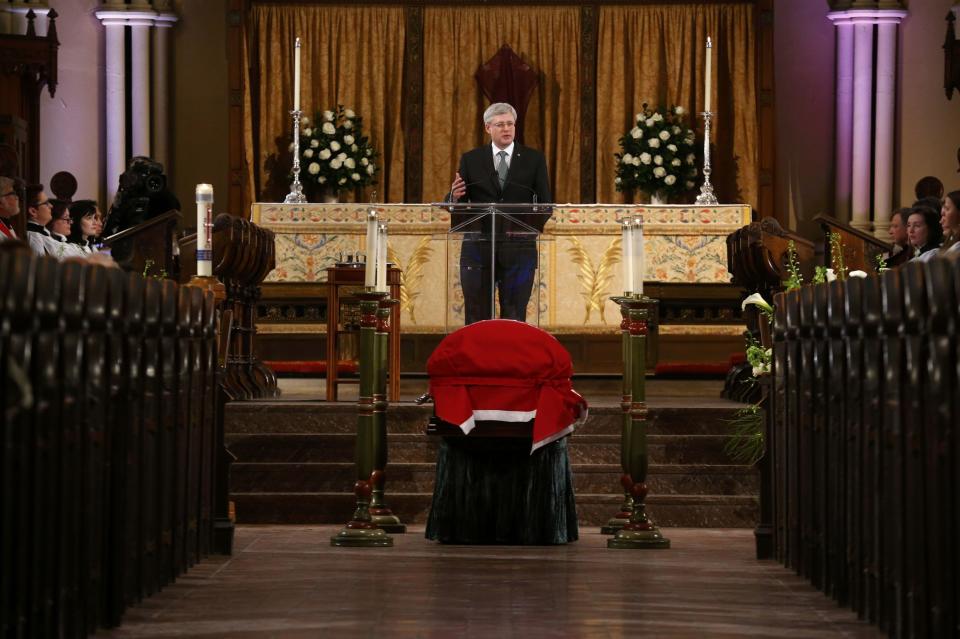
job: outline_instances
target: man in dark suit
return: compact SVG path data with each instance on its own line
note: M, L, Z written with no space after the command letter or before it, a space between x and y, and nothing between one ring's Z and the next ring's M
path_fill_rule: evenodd
M507 103L494 103L484 111L484 127L492 142L463 154L450 193L450 201L496 204L531 204L531 207L505 207L494 213L484 207L454 210L451 216L451 229L463 233L460 267L461 285L463 291L465 324L492 318L492 286L497 285L502 318L524 321L537 267L536 238L551 215L550 207L538 205L552 201L545 159L542 152L515 143L516 110Z

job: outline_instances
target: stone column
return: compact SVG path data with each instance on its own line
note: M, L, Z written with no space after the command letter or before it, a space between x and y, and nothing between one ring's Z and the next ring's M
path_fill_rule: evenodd
M111 11L98 11L96 15L105 27L106 35L105 39L106 113L106 173L105 177L107 202L112 203L117 191L119 176L124 172L126 165L126 114L124 18L123 12Z
M853 82L854 74L853 23L846 20L837 22L836 85L836 120L835 141L836 151L835 207L834 216L844 220L849 219L851 212L853 121Z
M871 182L872 132L873 50L873 24L860 22L854 24L854 48L852 174L851 224L856 228L867 231L871 230L870 214L871 210L870 191Z
M876 85L874 154L874 191L873 196L874 232L878 237L886 239L890 216L893 206L893 177L895 125L894 121L896 94L896 65L897 21L881 21L877 28Z
M168 46L170 29L178 19L174 14L160 14L154 22L153 45L153 85L152 89L153 105L153 137L152 141L153 157L158 161L169 171L169 106L168 102L169 86L169 50Z
M153 16L138 16L127 21L131 28L131 133L132 141L131 150L133 156L150 156L150 133L151 129L150 108L150 30L153 24Z

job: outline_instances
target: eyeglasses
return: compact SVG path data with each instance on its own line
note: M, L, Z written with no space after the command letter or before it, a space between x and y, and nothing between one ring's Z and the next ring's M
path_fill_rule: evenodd
M42 201L44 202L39 202L34 205L33 204L34 208L37 208L41 206L48 206L52 208L53 204L49 201Z
M60 217L53 221L58 221L63 222L72 223L72 218L70 217Z
M511 122L500 122L490 123L490 126L501 129L509 128L513 128L515 126L515 122L509 121Z
M6 197L11 196L19 198L19 194L15 191L10 191L10 192L0 195L0 197Z

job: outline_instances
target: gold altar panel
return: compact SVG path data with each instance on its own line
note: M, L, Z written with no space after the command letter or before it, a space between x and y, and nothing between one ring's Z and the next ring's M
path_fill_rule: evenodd
M540 244L540 289L531 297L531 305L539 304L540 325L547 330L604 331L619 324L619 315L608 297L623 291L620 257L620 229L617 219L639 215L644 217L646 281L706 283L727 283L730 278L726 268L726 234L752 221L748 205L723 205L712 207L676 206L565 205L556 207ZM410 332L441 332L462 322L462 294L458 283L459 242L445 240L450 220L447 211L427 205L310 204L300 205L262 203L253 205L252 220L276 232L277 266L266 281L325 281L325 269L339 260L364 252L365 216L372 206L389 225L389 257L405 274L400 298L402 321ZM531 306L528 317L537 315ZM448 303L451 311L449 318L445 313Z

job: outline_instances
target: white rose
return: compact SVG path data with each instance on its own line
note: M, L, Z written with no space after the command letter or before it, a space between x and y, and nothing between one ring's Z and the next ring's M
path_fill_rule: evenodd
M343 127L346 129L352 129L353 125L352 121L348 120L347 120L343 123Z
M659 148L660 146L660 140L655 137L653 138L648 139L648 145L652 148Z
M671 135L668 131L664 130L659 133L659 138L664 141L668 140L671 136Z
M651 127L655 124L655 120L652 118L648 118L645 122L645 123L647 127Z
M694 135L690 135L686 137L684 141L688 146L692 146L694 144L695 140Z
M352 158L348 158L344 160L344 164L347 168L352 169L356 166L355 162Z
M367 156L371 156L372 154L372 148L367 148L365 152L365 153Z
M316 162L311 162L308 166L308 172L313 175L314 175L318 174L320 169L320 165Z
M636 114L635 115L635 120L638 124L644 120L644 116L642 113L638 113Z
M695 184L693 181L689 181L689 180L685 182L685 186L687 189L691 189L694 188Z
M326 181L326 177L322 176L321 175L318 179L318 183L321 184L325 183Z
M676 145L671 143L672 144L667 145L667 149L674 153L678 150L677 149Z
M672 128L672 133L675 135L679 135L681 132L681 130L679 126L674 125Z
M342 152L336 156L338 160L344 161L347 157L346 153Z
M355 140L354 136L348 134L344 136L344 143L348 145L352 145L353 144Z
M351 119L356 117L356 115L354 111L350 109L345 109L344 112L344 116Z
M364 158L361 158L360 163L361 165L365 166L368 164L368 160L366 157L362 157Z
M359 173L358 173L355 172L351 174L351 179L354 181L359 181L361 177Z
M313 132L312 128L304 128L302 132L305 137L310 137L313 133Z
M653 159L654 164L658 165L658 166L663 164L663 157L660 155L655 155Z
M311 139L310 145L312 148L316 148L319 147L319 141L315 139L313 139L312 141Z
M305 116L304 115L301 119L301 123L305 126L309 124L310 120L309 117Z
M671 162L671 166L677 167L681 166L682 162L679 158L674 158Z
M666 170L662 167L656 167L653 171L654 176L660 178L664 177L666 174Z
M682 115L686 112L684 108L680 106L676 106L673 112L677 115Z
M347 182L347 178L345 177L343 177L338 180L338 184L344 184Z
M640 164L640 158L635 156L632 161L633 166L639 166Z
M695 156L693 153L689 153L686 158L686 161L689 165L693 165L695 162Z
M294 144L292 141L289 145L288 150L292 152L294 149Z
M352 144L350 148L352 152L356 152L358 149L358 145L354 143L355 144Z
M333 112L329 110L325 110L323 113L323 118L328 122L332 122L334 118L334 114Z
M663 116L662 115L658 113L654 113L651 117L651 118L654 122L658 122L663 120Z
M314 154L313 148L312 150L308 148L303 152L303 156L306 158L312 158Z
M622 183L622 179L620 177L616 177L615 180L615 184L620 184Z
M621 162L624 164L632 164L633 158L632 154L627 153L622 156Z
M640 160L643 164L648 165L651 163L652 158L651 154L645 152L640 155Z
M322 149L318 154L318 158L322 160L326 160L330 158L331 157L331 153L329 149Z
M667 175L664 179L665 184L669 185L673 185L676 181L676 177L675 176L671 174L672 175Z
M341 148L339 143L335 140L333 140L332 142L331 140L329 147L331 151L337 151Z
M375 171L375 165L371 163L367 165L367 172L369 175L373 175Z
M336 130L333 124L329 122L325 122L321 128L322 132L327 135L333 135Z
M861 270L854 270L849 272L848 277L865 278L869 276L865 271Z
M633 127L630 132L630 134L634 139L638 139L642 137L642 131L637 127Z
M334 170L341 168L342 164L343 164L342 160L338 159L339 158L334 158L334 159L330 161L330 164L331 168L336 169Z

